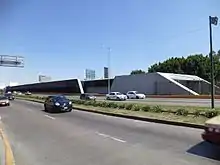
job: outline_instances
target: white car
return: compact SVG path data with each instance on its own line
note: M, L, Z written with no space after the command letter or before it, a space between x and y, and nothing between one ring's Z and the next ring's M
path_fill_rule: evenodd
M128 99L145 99L145 95L137 92L138 91L128 91L127 94Z
M123 94L122 94L119 92L112 92L106 95L106 97L107 100L126 100L127 98L127 96Z

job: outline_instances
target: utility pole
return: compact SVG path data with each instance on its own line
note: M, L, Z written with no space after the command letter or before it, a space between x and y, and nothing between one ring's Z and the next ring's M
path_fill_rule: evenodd
M218 23L218 17L215 17L209 16L209 29L210 35L209 33L210 39L210 63L211 63L210 65L211 69L210 67L211 71L211 108L214 109L214 101L215 89L215 85L214 70L214 65L213 56L212 41L212 24L215 25L219 24Z
M110 63L111 53L111 49L109 46L108 51L108 95L111 91L111 89L110 78L111 78L110 73Z

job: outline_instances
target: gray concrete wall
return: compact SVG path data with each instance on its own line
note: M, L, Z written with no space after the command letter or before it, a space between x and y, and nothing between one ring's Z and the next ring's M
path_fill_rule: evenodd
M116 76L113 82L111 89L111 91L118 91L122 93L127 93L127 91L134 90L150 95L161 94L161 95L172 94L189 94L189 92L177 85L172 82L171 82L157 73L150 73L146 74L129 75L121 76Z
M194 91L202 95L206 95L211 93L211 84L205 81L182 81L184 80L180 81L180 83ZM215 88L215 94L220 94L220 89L217 85Z
M106 87L88 87L86 90L87 93L92 93L105 94L108 92L108 88Z

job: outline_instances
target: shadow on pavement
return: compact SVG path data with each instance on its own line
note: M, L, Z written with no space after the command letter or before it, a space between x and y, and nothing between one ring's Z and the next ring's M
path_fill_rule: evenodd
M199 156L211 159L220 161L220 146L218 146L214 144L212 144L208 142L203 141L192 147L188 150L187 149L187 153L193 154Z
M63 111L57 112L47 112L44 110L40 110L44 112L44 113L51 114L56 114L67 113L65 112L61 112Z

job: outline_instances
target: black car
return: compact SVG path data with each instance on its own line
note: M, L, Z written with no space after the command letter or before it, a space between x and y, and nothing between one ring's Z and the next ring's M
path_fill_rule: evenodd
M72 102L64 96L60 95L55 95L57 96L48 96L46 100L45 99L44 108L47 113L48 112L68 112L72 111Z
M4 96L8 99L10 100L14 100L15 98L15 96L14 95L10 93L6 93Z
M84 93L80 95L80 99L85 100L96 100L96 97L92 95L87 93Z

